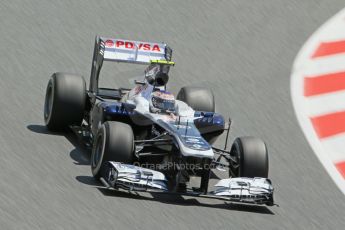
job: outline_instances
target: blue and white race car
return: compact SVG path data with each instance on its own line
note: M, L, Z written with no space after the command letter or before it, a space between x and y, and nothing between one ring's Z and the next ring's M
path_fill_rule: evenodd
M197 87L182 87L176 97L167 88L169 70L175 63L171 61L172 49L164 43L143 42L100 37L96 36L89 88L87 91L85 81L82 76L63 73L54 73L48 83L44 109L44 121L49 130L56 131L71 129L92 149L91 162L91 169L93 176L101 181L109 189L174 193L193 196L199 196L247 203L273 205L273 189L268 176L268 155L265 143L260 139L253 137L240 137L235 140L230 150L217 148L211 145L226 130L226 143L230 129L231 119L227 125L223 116L215 112L215 103L213 93L208 89ZM125 62L148 65L141 81L136 81L133 89L118 88L120 89L100 88L98 84L103 61ZM224 170L228 168L229 178L220 180L213 191L208 191L211 170ZM190 188L189 183L191 176L200 178L200 186Z

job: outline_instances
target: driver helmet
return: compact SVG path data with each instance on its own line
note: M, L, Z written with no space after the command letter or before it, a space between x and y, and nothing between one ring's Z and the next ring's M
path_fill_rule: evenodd
M160 90L156 91L155 91L151 94L150 105L150 112L157 113L171 113L175 112L175 98L173 94L169 92Z

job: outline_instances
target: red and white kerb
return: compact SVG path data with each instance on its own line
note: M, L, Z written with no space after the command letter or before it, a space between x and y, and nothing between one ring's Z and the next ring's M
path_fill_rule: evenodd
M345 8L322 26L319 30L314 33L306 43L298 54L293 67L291 79L291 93L296 114L299 122L311 146L325 168L341 190L345 193Z

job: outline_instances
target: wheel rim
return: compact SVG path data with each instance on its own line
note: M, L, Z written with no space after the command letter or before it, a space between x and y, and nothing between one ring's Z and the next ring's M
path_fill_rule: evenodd
M95 168L98 164L101 159L102 153L103 144L103 140L102 135L99 135L97 139L96 144L95 150L92 158L92 167Z
M46 96L45 98L44 113L44 117L46 121L49 120L49 116L50 117L53 105L53 89L51 83L50 83L47 88Z

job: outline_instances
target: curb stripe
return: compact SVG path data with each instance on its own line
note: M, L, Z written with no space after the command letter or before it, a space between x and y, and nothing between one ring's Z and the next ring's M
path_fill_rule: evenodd
M332 55L341 53L345 53L345 40L339 40L341 41L329 42L323 42L321 43L313 54L311 58L315 58Z
M342 90L345 90L345 72L337 72L339 73L334 73L316 76L309 77L305 77L304 80L304 96L308 97L309 96L313 96L321 94L329 93Z
M304 103L305 113L307 117L313 117L340 111L345 111L345 90L335 93L331 93L320 95L321 96L306 97Z
M341 162L335 164L336 166L336 167L340 173L343 177L345 180L345 161Z
M339 134L345 132L345 111L341 111L343 112L337 112L311 118L311 121L314 128L317 134L320 139L325 138Z
M345 194L345 150L344 146L345 140L345 88L344 84L345 66L345 8L344 8L325 23L308 39L299 52L295 59L291 75L291 93L293 104L298 121L311 147L322 164L341 191Z

